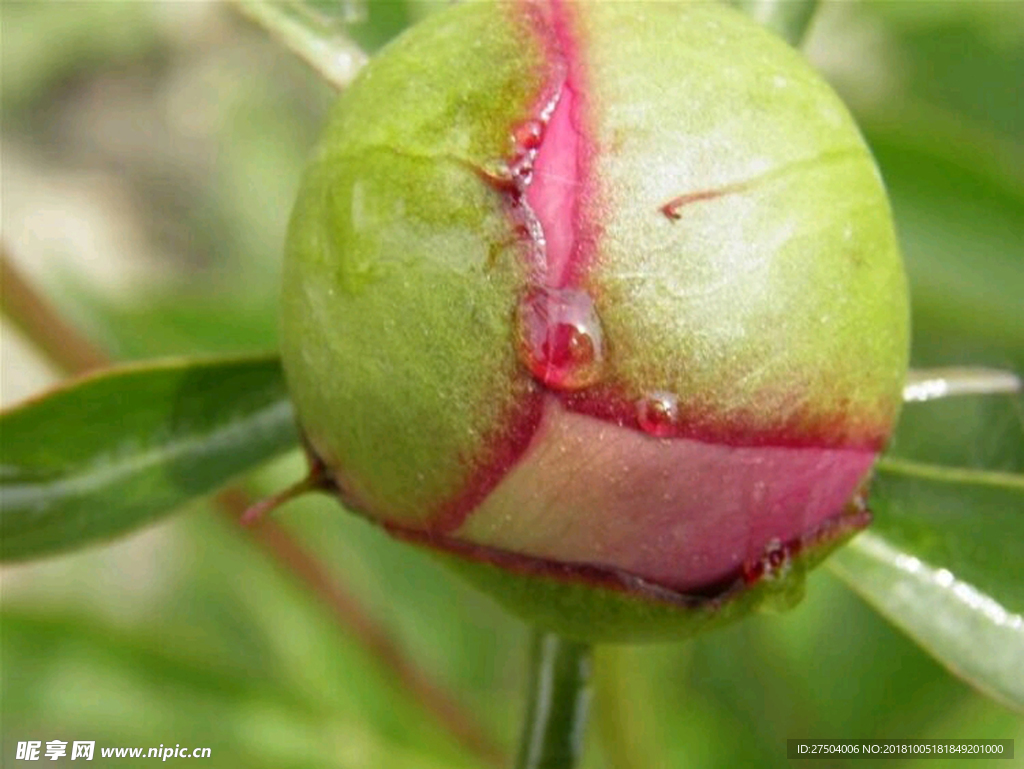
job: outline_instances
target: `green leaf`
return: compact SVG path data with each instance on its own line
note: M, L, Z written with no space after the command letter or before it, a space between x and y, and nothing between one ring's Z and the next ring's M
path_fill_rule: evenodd
M209 639L217 624L206 622L201 633L188 623L168 628L165 615L139 628L128 628L74 611L11 609L5 606L0 617L4 630L4 666L0 674L5 693L4 738L50 731L89 734L99 748L115 745L158 745L169 734L182 745L210 747L218 769L319 769L387 766L396 769L452 769L474 765L452 749L438 751L436 743L445 739L427 724L410 721L417 713L396 693L389 698L395 720L404 716L409 729L396 735L383 730L364 705L368 689L386 700L387 688L378 672L369 670L357 654L339 647L335 634L328 635L329 652L312 662L315 669L332 668L345 658L353 672L346 678L321 678L320 686L338 691L341 707L331 708L309 696L309 688L292 691L274 676L279 666L292 664L271 654L248 665L210 649ZM288 618L274 627L286 636L289 630L301 646L306 632L318 643L324 634L294 602L278 610ZM258 619L243 629L258 636L265 630Z
M364 52L327 18L301 3L279 3L272 0L236 2L235 7L238 12L263 28L274 37L276 41L296 55L317 72L323 79L340 90L348 86L365 63L367 58Z
M0 415L0 556L4 560L23 559L60 551L124 533L167 514L192 499L217 488L236 475L296 445L298 438L278 359L267 357L246 359L182 360L116 368L69 384Z
M1003 394L949 397L926 403L907 404L901 416L898 430L887 451L888 456L922 463L1019 474L1024 473L1024 395Z
M901 64L879 68L892 78L866 77L848 81L847 96L876 155L890 191L912 289L913 366L983 365L1024 372L1024 306L1020 301L1024 177L1019 174L1021 105L1001 97L1016 86L1024 59L1020 35L1003 13L1016 13L1006 3L955 9L949 4L915 4L913 9L884 3L857 6L867 16L901 17L898 24L881 25L887 40L879 53ZM876 519L872 528L830 559L831 566L850 586L947 667L982 690L1015 707L1024 707L1024 516L1024 408L1020 398L956 398L906 409L889 454L896 457L881 463L870 503ZM864 51L849 60L870 61ZM991 17L984 25L975 15Z
M955 468L891 458L880 461L869 504L875 516L874 526L832 557L830 566L845 582L952 671L991 696L1024 710L1024 474Z

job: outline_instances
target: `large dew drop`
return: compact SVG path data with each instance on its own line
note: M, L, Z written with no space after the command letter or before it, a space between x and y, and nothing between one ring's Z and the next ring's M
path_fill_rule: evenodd
M527 290L519 302L516 320L518 353L521 360L538 380L551 389L560 390L578 390L594 384L600 379L603 360L603 337L600 323L591 297L583 290L534 287Z

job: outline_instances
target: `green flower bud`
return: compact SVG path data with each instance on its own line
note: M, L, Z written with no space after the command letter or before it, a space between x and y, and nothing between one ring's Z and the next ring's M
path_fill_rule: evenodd
M786 604L799 594L804 570L869 519L861 501L867 477L896 420L908 359L907 291L886 196L871 156L842 103L794 50L738 13L714 3L583 3L552 1L457 5L433 16L390 45L342 96L305 175L289 232L284 280L283 357L298 414L313 460L344 502L398 537L430 548L527 619L569 636L593 640L677 637L765 603Z

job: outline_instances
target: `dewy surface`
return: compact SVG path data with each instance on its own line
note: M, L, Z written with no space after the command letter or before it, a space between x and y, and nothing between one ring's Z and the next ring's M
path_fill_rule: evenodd
M551 3L472 4L445 12L405 36L369 66L341 103L305 184L291 229L286 277L285 362L307 436L349 500L402 535L489 560L493 552L631 574L675 590L694 591L755 571L770 551L828 532L858 490L895 420L907 355L905 288L885 196L870 156L843 106L794 51L729 10L714 4Z

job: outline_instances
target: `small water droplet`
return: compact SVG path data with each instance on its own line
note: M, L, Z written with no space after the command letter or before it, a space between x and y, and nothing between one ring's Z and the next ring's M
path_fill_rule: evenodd
M518 157L508 164L508 173L511 180L519 189L525 189L529 184L532 178L533 170L533 157L529 154L519 155Z
M742 570L744 582L751 587L755 586L762 591L761 600L758 607L760 611L770 613L782 612L792 608L802 600L805 589L806 566L794 556L797 545L781 543L778 539L772 539L765 547L760 557L746 562Z
M583 290L535 287L528 290L521 299L517 309L517 348L521 360L538 380L548 387L558 390L577 390L594 384L600 377L603 360L603 336L599 320L591 297Z
M521 152L538 149L543 138L544 126L543 121L532 119L522 123L513 130L512 137L516 150Z
M660 391L649 394L637 402L637 418L640 428L650 435L657 437L667 437L673 435L678 417L678 399L674 394Z
M776 581L785 578L789 573L792 563L792 555L789 547L783 544L777 539L772 539L765 547L760 558L747 561L743 566L743 577L747 585L763 581Z

